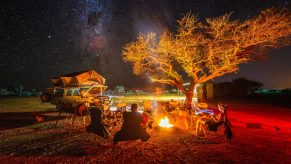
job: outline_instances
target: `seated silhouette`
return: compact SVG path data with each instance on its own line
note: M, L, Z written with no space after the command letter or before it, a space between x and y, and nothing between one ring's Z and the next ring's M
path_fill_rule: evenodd
M142 139L140 140L144 142L147 141L150 137L148 133L147 133L145 128L142 128L141 123L142 125L142 116L141 114L137 112L138 106L137 104L132 104L131 107L131 112L124 112L123 115L123 123L120 131L116 132L113 139L115 144L121 141L135 140Z
M94 107L93 105L90 109L91 122L87 127L87 129L86 129L88 133L94 133L104 138L109 138L109 134L108 132L102 123L102 111L99 106L99 104L100 103L96 102Z

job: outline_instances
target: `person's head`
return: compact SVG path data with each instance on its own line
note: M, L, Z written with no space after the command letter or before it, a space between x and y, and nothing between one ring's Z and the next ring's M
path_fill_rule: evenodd
M135 103L134 102L131 106L131 111L136 112L138 108L138 105Z
M94 101L94 105L97 106L101 105L101 101L99 99L95 99Z

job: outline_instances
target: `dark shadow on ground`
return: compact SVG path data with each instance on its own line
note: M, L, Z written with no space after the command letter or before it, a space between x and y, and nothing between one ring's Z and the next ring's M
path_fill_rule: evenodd
M34 124L38 122L36 117L42 118L41 122L44 122L56 120L60 117L58 117L58 112L54 111L45 111L43 112L16 112L0 113L0 131L3 130L11 129L16 128L27 126ZM61 116L60 119L64 119L65 117L66 116Z

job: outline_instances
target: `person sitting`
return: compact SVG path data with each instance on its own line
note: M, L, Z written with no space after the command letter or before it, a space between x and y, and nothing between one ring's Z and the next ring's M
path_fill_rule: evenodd
M116 132L116 133L114 136L114 144L118 143L120 141L136 140L141 139L141 141L145 142L146 141L150 138L149 134L146 131L146 129L142 128L141 124L142 122L142 117L140 113L138 111L137 113L138 105L134 103L134 104L131 105L131 112L124 112L123 115L123 123L120 131Z
M100 105L101 107L101 101L96 100L94 103L95 106L93 106L90 108L90 112L91 122L87 127L87 129L86 129L88 133L94 133L104 138L109 138L109 134L108 132L102 123L102 111Z
M210 119L207 120L206 123L208 125L208 129L211 131L215 131L215 132L217 131L219 126L223 124L225 120L224 121L225 115L225 106L221 106L219 103L218 107L219 113L211 115L210 114Z
M149 115L152 113L148 113L148 112L144 110L141 115L142 120L141 124L142 128L146 130L147 128L152 129L153 120L151 116Z

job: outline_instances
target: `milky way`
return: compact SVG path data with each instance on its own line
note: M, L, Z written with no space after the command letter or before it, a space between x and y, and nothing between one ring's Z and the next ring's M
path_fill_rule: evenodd
M205 17L214 17L233 12L233 18L243 20L257 14L259 11L272 6L281 7L289 7L289 1L285 0L272 0L268 1L260 0L245 1L237 0L221 0L195 1L187 0L183 1L167 0L71 0L44 0L40 1L30 0L18 0L12 1L6 0L2 0L0 16L1 17L0 40L0 77L1 79L0 88L6 88L13 83L18 83L23 84L25 88L31 89L32 88L43 89L50 86L49 78L72 72L75 72L87 69L95 69L105 77L109 86L120 85L131 87L141 87L147 85L147 81L136 77L132 73L131 67L122 61L122 48L125 44L134 40L139 33L144 32L155 32L159 34L163 29L175 30L176 26L176 20L189 11L198 15L201 21L205 21ZM291 87L291 79L286 77L290 72L291 59L290 51L290 47L272 52L272 56L279 54L283 59L270 57L270 61L266 62L267 66L273 66L271 72L281 76L276 79L284 78L288 80L281 80L271 79L266 72L262 72L262 68L252 63L247 66L243 66L239 74L234 76L227 77L224 79L240 76L246 76L258 81L265 83L267 87Z

